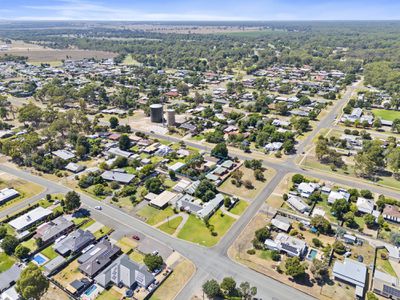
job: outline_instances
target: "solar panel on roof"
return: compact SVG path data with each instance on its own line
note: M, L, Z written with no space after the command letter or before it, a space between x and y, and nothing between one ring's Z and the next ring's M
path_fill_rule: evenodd
M399 298L400 296L400 290L395 288L391 286L383 285L383 292L387 294L391 295L397 298Z

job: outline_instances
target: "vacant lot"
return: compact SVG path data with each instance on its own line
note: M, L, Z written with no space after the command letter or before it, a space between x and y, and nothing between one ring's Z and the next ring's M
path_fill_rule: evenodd
M152 206L147 205L140 209L137 213L138 215L144 218L146 222L150 225L155 225L163 221L168 217L174 215L174 210L170 207L168 207L164 209L163 210L152 207Z
M179 292L184 286L191 277L195 270L195 266L188 260L186 259L181 262L175 267L173 272L162 284L155 292L150 299L153 300L167 300L174 299Z
M274 171L272 169L268 169L263 172L265 179L264 181L259 181L255 179L253 170L242 166L238 169L243 173L242 182L249 180L251 181L254 187L251 189L246 188L243 183L239 187L231 182L231 177L230 175L220 187L219 189L223 192L228 194L232 194L245 199L251 200L255 198L261 191L267 183L269 179L274 175Z
M235 219L229 216L224 215L218 210L210 219L208 223L214 227L214 231L216 235L211 235L211 230L207 227L203 221L192 215L189 216L189 218L181 230L178 234L179 238L186 240L205 246L210 247L216 244L219 240L227 231L231 226L234 223Z
M171 235L175 233L176 230L181 223L183 219L184 218L180 216L173 219L168 222L165 222L157 228Z
M62 49L64 50L47 48L38 45L25 43L21 41L14 41L11 45L10 49L0 52L0 57L6 54L10 54L18 56L24 56L28 57L28 62L40 64L41 63L48 63L54 66L61 64L61 61L66 59L79 60L86 58L104 59L116 57L115 53L103 51L86 50L74 49Z

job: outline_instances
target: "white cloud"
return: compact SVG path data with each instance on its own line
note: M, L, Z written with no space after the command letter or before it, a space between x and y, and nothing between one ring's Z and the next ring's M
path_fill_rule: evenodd
M158 20L162 21L173 20L240 20L245 20L241 17L235 17L223 15L214 15L199 13L160 13L156 12L152 13L138 10L130 7L118 8L112 7L102 3L96 3L85 0L58 0L56 4L50 5L36 5L24 6L24 8L39 12L33 16L20 16L16 19L25 20L97 20L126 21L130 20L141 21Z

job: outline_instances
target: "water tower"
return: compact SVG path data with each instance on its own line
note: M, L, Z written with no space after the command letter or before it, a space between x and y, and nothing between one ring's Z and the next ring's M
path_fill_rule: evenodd
M150 110L151 122L156 123L162 123L163 121L163 106L160 104L153 104L151 105L150 106Z

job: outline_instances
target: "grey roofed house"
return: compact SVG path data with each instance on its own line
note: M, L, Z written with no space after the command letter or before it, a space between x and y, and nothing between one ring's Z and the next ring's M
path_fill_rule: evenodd
M191 124L186 122L186 123L181 124L180 127L180 128L185 129L192 132L196 130L198 128L195 125Z
M200 181L198 180L193 182L192 182L190 186L186 189L186 193L191 194L189 195L193 195L200 184Z
M82 255L78 258L78 263L80 263L79 270L86 275L90 277L94 276L111 262L120 251L121 250L118 246L111 244L107 239L103 239L87 252Z
M194 197L187 194L184 195L176 201L176 207L181 210L196 214L203 209L203 206L195 202L195 198Z
M56 150L58 151L53 151L52 154L64 160L69 160L74 158L76 156L73 153L67 150Z
M116 181L121 183L125 183L126 184L131 182L135 177L135 175L131 174L124 173L112 171L107 171L109 170L102 172L101 177L105 180L112 181Z
M214 198L204 205L203 209L197 212L198 217L203 218L207 218L211 216L222 204L224 202L224 198L223 194L219 193L220 194L216 194Z
M108 267L98 275L95 277L95 281L101 286L105 288L113 284L118 285L122 285L129 288L135 287L138 285L142 287L146 288L155 281L155 277L148 271L146 265L140 265L132 260L125 254L123 254Z
M129 158L134 154L131 152L122 150L117 147L112 147L114 148L110 148L107 152L110 154L114 154L112 155L128 158Z
M22 270L21 269L20 267L15 264L11 267L11 268L1 273L0 274L0 292L1 292L7 289L15 283L18 279Z
M356 295L363 298L367 277L367 268L364 264L357 261L352 260L348 258L345 258L344 262L336 261L333 267L333 274L335 278L352 285L356 287Z
M66 261L67 260L63 257L59 255L53 259L45 264L44 267L45 272L47 276L51 275L51 274L63 265Z
M95 239L94 235L90 232L88 231L84 231L81 229L77 229L77 230L68 235L67 237L56 243L53 247L55 251L64 256L68 255L72 253L75 253L81 250L85 247L90 243L94 241Z
M392 299L399 300L400 298L400 284L398 278L385 273L378 270L375 270L375 271L373 279L373 292L384 297L390 298Z
M287 199L287 203L292 207L298 211L303 213L307 211L309 211L310 208L300 197L292 195L289 195L289 198Z
M68 220L62 216L59 217L49 222L43 224L37 228L35 238L40 238L44 244L54 240L62 235L66 232L74 227L74 223Z
M30 227L44 219L53 213L51 210L50 210L40 206L36 208L13 220L8 223L9 225L19 232L20 232Z
M288 218L280 215L277 215L276 217L271 220L272 225L281 230L285 232L288 232L289 228L290 229L292 221Z
M0 191L0 205L10 200L19 196L19 192L14 189L10 188L5 188L1 190Z
M65 169L74 173L77 173L82 171L86 168L84 166L71 162L69 163L65 166Z

